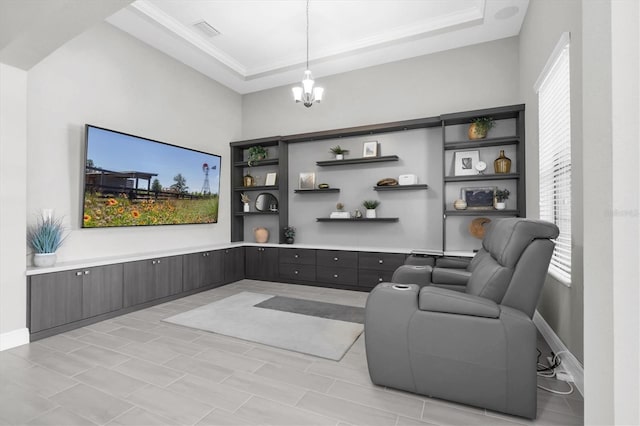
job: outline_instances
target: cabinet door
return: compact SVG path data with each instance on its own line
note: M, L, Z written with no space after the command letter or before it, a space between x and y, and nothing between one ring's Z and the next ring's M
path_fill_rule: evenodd
M302 265L287 263L281 263L279 266L279 276L281 280L288 281L308 281L312 282L316 280L316 265Z
M149 301L155 299L155 290L154 292L155 282L154 272L155 266L155 260L148 260L124 263L124 298L123 303L124 307L128 307Z
M83 318L87 318L121 309L123 305L123 264L116 264L86 269L83 272L83 289L82 293L83 301L82 306L83 314Z
M393 271L403 264L407 255L395 253L384 253L362 252L358 254L358 261L359 269L377 270L386 271Z
M53 327L82 319L82 291L83 271L66 271L49 274L37 275L30 277L30 332L33 333Z
M390 282L393 275L393 271L373 270L362 270L362 269L358 271L358 286L371 289L377 285L382 282Z
M334 266L346 268L357 268L358 260L358 252L343 251L323 250L317 250L317 264L320 266Z
M208 252L208 255L205 260L206 264L206 268L205 269L206 273L204 279L205 285L220 285L223 283L224 279L223 252L219 250Z
M155 284L154 289L154 298L160 298L175 294L182 292L183 286L182 280L183 276L183 256L174 256L172 257L158 258L153 261Z
M203 266L205 262L204 259L206 252L196 253L185 255L183 257L183 290L186 291L201 287L203 282Z
M247 278L252 279L260 279L261 273L261 262L262 256L261 256L263 248L259 247L245 247L245 273Z
M280 263L304 265L316 265L316 250L306 249L291 249L279 248L279 259Z
M317 281L337 285L357 286L357 280L358 272L356 268L330 267L319 267L317 270Z
M277 281L279 273L278 268L278 248L263 248L262 254L261 265L261 278L259 279L270 281Z
M225 249L224 251L223 258L224 280L225 284L237 281L243 279L245 274L245 267L244 248L238 247L239 248Z

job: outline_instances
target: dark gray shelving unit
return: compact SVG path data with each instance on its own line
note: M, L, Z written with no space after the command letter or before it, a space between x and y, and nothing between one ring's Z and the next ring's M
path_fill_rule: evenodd
M495 209L479 209L457 210L451 209L451 201L443 197L443 250L447 252L447 217L471 217L475 216L500 217L524 217L526 213L525 160L525 108L524 104L477 110L441 115L443 130L443 172L448 169L445 159L445 152L450 151L466 151L472 149L480 149L490 147L515 147L516 157L512 159L512 166L517 164L517 173L497 174L490 173L465 176L456 176L444 175L442 193L446 194L447 185L463 182L473 182L480 186L491 186L490 182L500 181L516 181L516 209L499 210ZM490 137L478 140L447 140L447 126L453 126L467 124L475 117L491 117L495 120L515 119L515 134L503 137Z

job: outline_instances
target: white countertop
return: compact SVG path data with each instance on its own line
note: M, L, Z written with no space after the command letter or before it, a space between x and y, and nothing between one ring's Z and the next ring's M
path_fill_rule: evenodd
M282 244L268 243L262 244L251 242L228 242L230 243L215 244L186 248L142 253L138 255L114 256L100 258L84 259L58 263L51 267L39 267L29 266L26 271L26 275L29 276L85 268L157 258L180 255L212 250L221 250L229 248L248 246L272 247L290 249L308 249L354 251L386 253L397 253L410 254L414 252L426 255L468 257L472 257L476 254L472 252L443 252L436 250L401 248L388 248L359 246L300 244Z

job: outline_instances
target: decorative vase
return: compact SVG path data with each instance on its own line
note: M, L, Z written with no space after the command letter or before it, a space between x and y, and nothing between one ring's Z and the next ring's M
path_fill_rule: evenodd
M263 227L259 227L254 229L254 235L256 243L265 243L268 241L269 237L269 230Z
M511 159L505 156L504 150L500 150L500 154L498 158L494 162L494 169L496 174L510 173L511 163Z
M250 204L248 203L244 203L243 210L245 212L250 212Z
M366 218L376 218L376 210L374 209L366 209Z
M343 160L344 158L344 154L336 154L335 157L336 160Z
M287 237L285 240L286 244L294 244L294 238L292 237Z
M254 177L249 174L248 174L243 177L243 183L244 187L249 187L254 186L255 182Z
M476 123L472 123L469 125L468 134L468 138L471 140L483 139L487 137L488 129L485 127L479 127Z
M467 208L467 204L465 200L459 199L455 201L453 205L456 210L464 210Z
M497 202L496 200L495 207L498 210L504 210L506 207L506 203L504 202Z
M38 267L50 267L55 265L57 256L56 257L56 253L35 253L33 259L33 264Z

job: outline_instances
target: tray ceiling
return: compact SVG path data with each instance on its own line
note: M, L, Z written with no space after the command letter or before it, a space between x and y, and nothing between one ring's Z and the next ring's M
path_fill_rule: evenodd
M305 66L306 45L305 36L305 0L138 0L106 20L113 25L219 82L242 94L300 82ZM528 0L311 0L310 5L310 67L319 82L321 77L488 41L514 36L519 33L528 5Z

